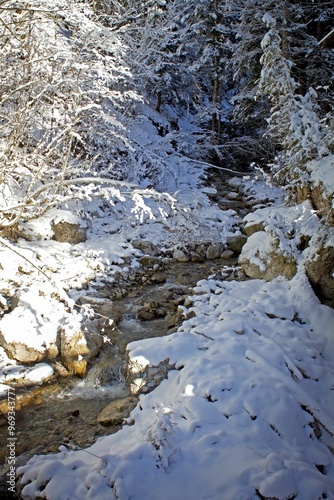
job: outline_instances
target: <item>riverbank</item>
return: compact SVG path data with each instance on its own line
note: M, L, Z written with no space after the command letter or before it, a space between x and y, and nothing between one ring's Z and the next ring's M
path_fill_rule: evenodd
M101 305L126 296L131 274L141 278L141 286L168 275L162 265L162 255L177 262L178 250L189 266L200 266L199 261L206 261L210 267L194 289L194 295L185 292L177 305L181 321L172 325L167 337L142 340L127 338L122 348L128 358L127 374L135 407L129 416L116 409L121 417L116 434L103 437L88 449L72 451L78 445L70 439L61 444L60 454L35 457L19 471L23 485L22 498L33 498L44 492L50 500L57 497L60 474L65 493L73 498L165 498L185 498L184 477L190 474L197 479L188 482L186 496L198 499L225 494L230 498L276 497L281 499L297 495L304 499L333 493L333 424L330 414L332 383L331 379L333 343L331 333L333 310L321 304L314 294L302 269L291 280L280 276L269 283L261 279L240 282L244 274L225 272L223 256L228 242L241 235L241 219L231 206L245 189L248 209L262 210L271 205L273 213L278 210L280 191L262 181L230 179L229 190L211 189L205 195L212 199L204 213L221 231L221 253L216 260L207 260L208 240L205 248L185 245L184 240L156 255L157 243L148 241L126 261L118 264L112 280L100 279L88 290L78 288L71 293L77 304L86 300L93 307L92 295L107 291ZM137 312L156 314L168 302L150 298L132 307ZM106 329L112 326L102 314L94 325ZM125 300L134 302L142 296L133 290ZM68 418L76 422L81 412L76 410ZM251 253L240 244L241 258ZM157 320L141 318L144 325ZM130 319L130 334L134 326ZM228 464L222 474L222 464Z

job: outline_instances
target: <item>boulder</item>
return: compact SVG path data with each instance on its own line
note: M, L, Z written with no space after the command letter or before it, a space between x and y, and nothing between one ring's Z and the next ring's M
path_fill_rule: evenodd
M100 335L96 335L84 332L79 329L77 331L73 332L71 328L66 328L66 327L61 330L60 336L61 350L61 359L62 363L69 372L80 377L84 377L86 373L88 361L98 354L103 344L103 339Z
M152 243L148 241L144 240L135 240L132 242L132 246L136 249L140 250L143 254L153 256L157 255L157 247Z
M314 259L306 263L306 273L313 289L315 293L322 302L333 308L334 306L334 279L333 275L334 265L334 249L331 245L320 249Z
M150 278L151 282L159 284L164 283L167 281L167 276L165 273L161 272L156 272L158 273L154 273Z
M296 273L297 269L296 262L285 257L281 254L272 252L268 254L265 264L264 269L260 267L256 264L252 262L246 260L240 261L239 259L239 264L247 276L254 279L265 279L266 281L270 281L275 278L279 276L283 276L291 280Z
M157 257L152 256L148 255L145 255L139 259L140 264L144 267L147 268L160 268L161 266L161 259L160 259Z
M221 254L223 250L223 245L220 243L216 243L218 244L213 244L208 247L206 251L206 258L207 260L211 260L220 258Z
M200 245L190 252L190 260L193 262L202 262L205 260L206 252L206 248L203 246L205 245Z
M87 241L86 227L83 227L81 224L64 221L60 222L54 223L52 225L53 236L53 240L60 242L66 242L72 244L76 244Z
M234 192L230 192L226 194L226 198L230 200L234 200L238 199L239 196L238 193Z
M220 258L223 260L228 260L233 258L235 254L234 253L232 250L226 250L221 253Z
M248 237L256 232L265 230L265 225L270 217L272 217L272 212L267 208L259 209L254 212L251 212L246 215L243 220L244 228L244 232Z
M189 261L189 257L181 250L177 249L175 249L173 253L173 259L179 262L187 262Z
M140 307L137 312L137 319L143 321L148 321L152 320L156 318L156 311L152 308L149 306L142 306L144 307Z
M246 236L242 234L238 235L235 235L231 237L228 237L226 243L229 249L233 251L237 255L241 253L243 247L247 241L247 236Z
M228 181L228 185L234 188L238 188L240 187L242 183L242 179L241 179L237 177L233 177Z
M205 259L205 254L201 253L196 250L194 250L190 252L190 258L192 262L203 262Z
M283 276L290 279L296 274L297 266L295 257L291 254L284 254L279 251L277 240L270 235L263 231L255 233L249 237L247 242L244 246L241 254L239 258L239 265L248 277L256 279L264 279L269 281L279 276Z
M245 225L244 230L245 233L247 237L248 237L255 233L260 231L264 231L264 225L263 221L258 221L260 222L250 222Z
M124 397L126 398L119 399L108 404L100 413L97 418L97 422L105 426L110 425L117 425L122 424L124 420L128 417L130 413L135 406L137 401L135 397Z
M33 347L28 345L23 342L15 341L7 342L2 332L0 330L0 344L5 350L8 357L22 363L35 363L41 361L45 359L51 359L57 356L58 350L55 344L51 345L48 349L38 348Z
M326 220L329 225L334 226L333 190L331 181L334 164L334 156L333 154L317 160L313 160L308 163L306 167L310 175L310 182L297 187L297 199L299 203L305 200L310 200L314 208L317 210L320 217Z

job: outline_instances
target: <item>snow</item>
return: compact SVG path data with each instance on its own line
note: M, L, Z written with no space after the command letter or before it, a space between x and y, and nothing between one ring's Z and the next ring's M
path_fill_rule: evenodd
M324 241L323 226L308 202L290 208L283 205L282 191L260 175L250 178L232 178L229 182L231 191L243 187L255 210L243 220L246 225L262 225L263 229L249 237L242 253L263 270L266 257L272 250L297 255L298 271L293 280L278 278L268 283L262 280L236 281L200 280L191 299L190 314L176 332L166 337L133 342L127 346L138 388L146 385L145 369L155 370L162 362L173 366L165 380L151 392L141 396L126 425L115 434L98 439L90 448L73 450L61 445L59 453L34 457L17 471L23 485L22 498L73 499L195 500L222 499L254 500L259 497L304 500L334 497L334 429L333 406L334 369L334 311L318 301L304 273L303 264ZM59 207L45 212L42 217L19 223L26 237L13 244L0 238L0 307L5 313L0 320L0 334L8 342L23 342L42 353L56 342L60 327L75 334L90 314L89 307L78 309L74 304L82 296L90 297L90 283L100 284L106 279L112 287L116 274L138 268L141 252L131 244L136 239L146 240L166 251L205 241L225 243L228 237L240 233L240 219L234 210L221 210L209 200L217 193L215 188L202 186L205 164L183 157L172 149L169 140L157 133L157 126L166 127L169 123L143 103L142 114L128 125L128 135L143 155L127 182L88 179L74 197L59 197ZM26 366L10 359L1 347L0 354L0 393L5 396L8 385L21 379L25 385L40 384L52 375L54 369L46 362ZM53 241L52 224L63 220L87 228L87 241L75 245ZM309 165L312 179L333 193L330 157ZM4 205L9 196L15 197L16 188L1 184L0 200ZM90 388L82 384L71 393L89 397ZM110 397L123 396L121 387L109 388ZM298 247L304 237L310 238L309 246L303 253ZM149 181L146 171L150 159L153 173ZM326 245L333 244L333 233L328 233ZM181 127L191 127L189 121L178 120Z
M74 302L87 293L86 286L92 281L98 284L105 278L112 284L117 273L128 274L130 266L133 270L139 266L138 258L143 254L132 246L132 241L138 239L148 240L166 251L190 242L213 241L226 241L227 237L233 234L241 220L233 210L223 211L211 203L204 188L199 185L199 178L203 175L203 168L197 165L191 166L179 156L169 156L167 170L172 174L166 177L164 193L132 183L105 180L104 184L99 184L99 195L93 180L85 177L79 200L75 195L73 200L66 196L59 208L51 208L41 217L20 223L20 227L27 239L20 238L15 245L4 239L0 239L0 275L1 285L0 306L6 313L0 320L0 330L2 342L25 346L34 352L35 359L42 359L48 349L55 349L60 329L66 327L67 332L77 332L90 314L84 308L78 309ZM53 241L52 223L65 221L87 229L87 241L75 245ZM146 119L140 121L136 126L153 134ZM1 187L1 192L7 190L5 182ZM157 141L160 136L156 133L153 139ZM16 363L6 360L4 365Z
M196 94L205 90L211 76L184 79L174 63L165 50L177 28L172 15L181 4L167 1L171 17L166 36L164 23L148 16L147 23L130 23L135 33L143 28L143 36L128 35L115 23L119 4L110 19L112 30L92 22L97 17L90 7L57 0L54 4L58 16L40 14L45 21L36 25L38 36L25 30L25 9L13 13L22 23L6 22L5 58L13 53L15 76L6 82L4 116L13 113L7 129L5 125L0 148L4 155L18 116L26 125L12 143L0 183L1 224L5 226L18 219L21 238L12 243L0 235L0 340L7 350L0 346L0 395L5 399L9 384L27 386L44 383L54 374L45 352L56 346L60 331L65 330L68 338L86 326L92 315L89 300L82 306L76 305L80 298L94 296L94 285L112 287L116 277L138 268L142 254L132 242L145 239L170 255L190 244L225 243L230 236L240 234L240 219L234 210L221 210L212 201L218 190L203 184L208 148L203 142L208 134L191 121L191 108L206 102ZM153 391L143 394L120 432L100 438L87 450L60 446L59 453L34 457L17 471L21 478L23 499L222 500L254 500L260 498L311 500L334 497L334 427L333 404L334 376L334 310L319 303L305 274L304 265L321 247L334 246L334 228L328 229L308 202L288 208L283 202L284 191L272 185L262 171L256 176L230 179L228 199L236 199L242 186L254 211L243 220L247 228L253 225L263 228L249 237L242 255L263 270L269 253L273 251L297 258L297 274L291 279L232 281L209 277L198 282L181 326L169 336L132 342L127 348L137 389L147 384L146 373L167 364L171 367L167 377ZM269 132L284 131L280 144L289 151L286 160L303 165L314 185L322 187L332 203L334 189L333 156L329 154L329 131L314 113L315 92L311 89L303 96L295 96L296 83L290 75L291 63L281 56L273 12L264 14L263 21L271 30L264 36L260 90L273 96ZM31 104L14 114L5 102L22 84L19 44L28 32L32 39L40 81L24 90L22 100ZM157 88L157 77L167 85L170 100L179 104L183 94L187 100L184 116L163 102L161 112L155 111L140 89ZM87 230L87 241L75 245L54 241L53 223L71 223ZM200 44L185 35L175 55L183 57L191 77L203 66L197 62ZM8 344L27 345L43 362L24 364L8 357ZM45 140L54 129L59 138L59 151L65 152L69 131L74 155L66 172L65 159ZM84 381L66 396L78 395L89 398L91 389ZM107 389L111 397L124 395L119 385ZM66 107L54 97L56 86L66 100ZM206 49L203 56L212 60L213 50ZM195 37L206 30L197 24ZM304 164L308 158L325 157ZM65 83L59 87L59 71ZM110 179L110 174L125 181Z
M248 214L244 219L245 228L250 228L253 226L259 228L263 227L263 231L257 231L249 237L243 249L242 254L243 258L256 265L262 270L265 270L265 262L267 257L270 252L276 252L286 256L295 256L302 266L306 258L310 258L324 242L325 235L324 229L311 204L308 200L298 205L292 207L276 204L274 209L270 207L260 208ZM308 238L310 241L308 248L303 253L298 250L303 238ZM329 228L326 232L326 236L329 246L330 240L333 236L333 231Z
M140 340L128 345L129 357L137 369L135 384L139 387L146 384L144 368L154 369L165 362L174 367L163 382L151 392L141 396L126 425L115 434L101 438L87 450L72 450L62 446L58 454L34 457L18 471L24 485L22 498L125 499L166 500L219 498L256 499L258 492L266 498L313 500L324 495L334 499L334 462L332 453L334 426L332 395L334 384L333 335L334 311L320 303L314 294L300 264L297 275L290 281L280 278L268 283L262 280L232 282L204 279L197 284L190 308L193 317L184 321L176 332L164 338ZM107 277L111 284L115 273L137 267L141 252L132 246L133 239L145 239L165 249L182 248L183 242L205 238L222 242L239 231L239 218L234 210L222 211L207 198L216 190L200 186L202 168L171 154L167 167L172 174L160 182L167 188L162 195L152 187L123 186L122 191L105 186L105 199L88 196L74 202L66 202L58 220L85 221L88 241L75 245L53 241L50 228L56 212L46 213L40 221L29 222L29 241L21 239L14 245L0 246L0 277L4 283L15 283L15 289L20 291L15 305L0 321L1 332L6 339L19 341L29 336L29 345L41 350L56 340L58 328L65 323L68 331L76 331L86 313L72 309L81 294L90 295L84 284ZM247 178L242 181L250 199L259 200L259 208L245 218L245 225L262 224L264 229L249 238L242 252L262 257L272 250L273 234L280 237L280 251L296 251L302 235L310 236L312 254L321 235L321 224L308 202L289 209L283 205L281 191L262 180ZM20 378L28 384L40 383L53 373L49 363L38 363L28 368L9 359L2 350L1 391L5 392L7 384ZM230 180L231 189L240 187L241 179ZM4 294L1 301L1 308L9 307ZM316 428L322 429L322 439L315 436ZM264 208L261 202L273 205Z
M334 189L334 155L330 155L318 160L313 160L307 164L308 171L310 172L310 176L315 185L321 185L327 195L333 197Z
M59 483L65 496L72 498L136 498L140 499L227 498L256 499L256 491L267 497L313 500L325 494L331 499L334 494L334 458L326 444L316 438L313 431L316 420L333 446L334 420L332 416L333 360L332 326L334 321L334 311L317 302L303 273L298 273L292 281L277 279L269 283L259 280L238 283L203 280L197 285L192 307L196 316L184 322L177 332L167 337L134 342L128 346L130 357L140 365L157 366L166 359L176 367L152 393L143 396L129 418L132 423L113 435L101 438L87 450L71 451L63 447L59 454L35 457L18 471L23 475L24 499L42 495L50 499L59 499ZM324 466L326 474L319 471Z
M193 317L184 321L177 332L163 338L140 340L128 345L129 357L136 368L137 386L145 385L144 368L154 369L166 361L175 368L170 370L167 378L149 394L141 395L139 403L131 413L127 424L115 434L101 438L88 449L72 450L62 446L58 454L34 457L24 466L18 469L23 485L23 498L44 497L50 499L69 498L170 500L220 498L256 499L258 492L267 498L310 500L323 497L334 498L334 461L332 452L334 427L332 396L334 384L334 339L333 335L334 311L318 301L301 267L292 280L278 278L268 283L262 280L224 282L214 279L203 279L197 284L190 308ZM105 216L94 220L87 242L67 248L70 259L63 255L58 273L65 277L72 259L86 262L86 268L92 267L94 259L96 273L111 272L114 265L128 255L135 261L140 252L132 248L131 239L140 236L158 244L166 244L166 238L156 202L149 197L137 203L138 211L131 213L138 225L129 224L126 240L123 218L117 232L113 233L113 225L121 222ZM319 229L319 221L307 202L292 209L281 206L275 188L246 179L249 195L272 200L273 207L257 210L245 219L250 224L261 221L267 230L287 235L293 226L296 242L303 233L314 237ZM198 191L196 195L205 208L205 224L212 223L218 232L227 225L227 232L233 228L236 221L234 211L219 213ZM248 246L255 240L264 243L267 232L259 232L248 238ZM199 202L189 196L198 217L200 213ZM39 242L40 247L46 252L45 245L61 245L49 241ZM131 208L133 201L127 198L124 205ZM322 430L321 440L316 437L317 428ZM173 193L173 199L177 201L178 193ZM88 270L82 267L81 276Z

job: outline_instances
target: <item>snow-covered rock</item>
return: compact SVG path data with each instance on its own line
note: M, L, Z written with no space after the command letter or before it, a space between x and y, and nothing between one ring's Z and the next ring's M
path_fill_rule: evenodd
M62 363L70 373L82 377L86 375L88 361L98 354L103 344L103 339L101 335L91 333L82 331L79 321L77 324L70 322L61 329L60 337L61 351L61 357Z
M52 218L52 222L53 240L60 242L66 242L72 244L76 244L84 242L87 240L87 226L86 222L82 220L79 216L71 212L64 210L54 210L54 215Z
M334 226L334 200L333 196L334 190L334 155L329 155L317 160L309 161L306 167L310 177L309 182L301 186L297 186L297 193L298 201L301 202L307 199L311 200L315 209L319 210L320 215L331 225Z
M267 233L262 230L251 235L248 239L242 250L239 260L239 264L242 269L249 277L257 279L264 279L269 281L279 276L283 276L290 279L296 274L297 268L296 260L292 253L284 255L278 248L277 240Z
M64 305L51 295L52 291L47 284L36 284L31 286L29 290L25 290L17 295L12 302L12 311L4 315L0 322L0 341L8 356L20 362L27 363L31 363L38 362L45 359L51 359L57 356L58 352L57 341L58 331L58 327L63 318L64 312Z

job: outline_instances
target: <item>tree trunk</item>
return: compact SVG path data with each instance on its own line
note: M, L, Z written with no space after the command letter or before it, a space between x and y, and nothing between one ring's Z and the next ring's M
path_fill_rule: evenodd
M161 91L158 91L157 96L157 101L156 105L155 110L160 113L160 112L162 101Z

